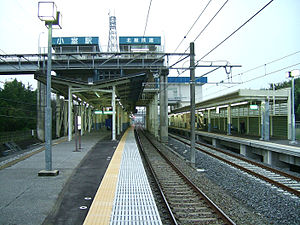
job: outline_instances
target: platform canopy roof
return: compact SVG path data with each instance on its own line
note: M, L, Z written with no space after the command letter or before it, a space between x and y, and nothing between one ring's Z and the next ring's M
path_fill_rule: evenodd
M121 102L124 107L126 111L132 112L134 109L142 91L142 84L147 77L145 73L138 73L140 74L135 74L124 77L115 77L111 79L107 79L101 80L91 83L80 80L71 79L68 77L56 76L52 76L52 91L64 96L66 100L68 97L69 86L72 88L72 93L77 96L77 100L86 102L91 105L96 109L100 109L103 107L111 107L112 91L112 86L116 86L116 99ZM34 78L45 84L46 82L46 78L45 74L41 73L36 73Z
M242 89L214 98L206 100L196 103L196 109L203 109L212 107L216 107L229 104L234 104L238 105L238 103L246 103L252 104L250 103L256 104L260 103L262 101L273 101L273 96L275 96L275 100L276 102L280 102L287 101L289 96L290 90L290 88L284 88L286 89L275 90L277 91L269 90L260 90ZM178 108L173 110L172 113L177 113L189 111L191 106L189 105L184 107Z

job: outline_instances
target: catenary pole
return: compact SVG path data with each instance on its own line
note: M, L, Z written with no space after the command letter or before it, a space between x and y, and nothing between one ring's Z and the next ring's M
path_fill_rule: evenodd
M190 123L191 123L190 126L191 142L190 157L190 161L192 165L195 165L195 57L194 42L191 42L190 45L190 100L191 104Z

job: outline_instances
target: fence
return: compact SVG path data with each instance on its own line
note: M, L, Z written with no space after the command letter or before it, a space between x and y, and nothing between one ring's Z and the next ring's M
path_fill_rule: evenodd
M25 140L36 136L36 130L24 130L24 131L6 132L4 132L0 133L0 143L2 143L10 141L16 141Z

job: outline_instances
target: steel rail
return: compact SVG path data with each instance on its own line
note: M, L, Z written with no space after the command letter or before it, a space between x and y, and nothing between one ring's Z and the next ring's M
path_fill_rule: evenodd
M295 176L279 170L268 166L252 160L226 151L222 149L209 144L204 143L197 141L196 142L197 144L202 145L206 147L211 148L215 150L236 158L242 160L246 162L265 169L269 170L273 172L289 178L297 181L300 182L300 177ZM188 140L185 136L176 134L176 135L185 139ZM171 135L175 135L175 134L171 134Z
M136 129L134 130L136 141L138 146L141 151L142 154L146 160L145 160L147 165L150 170L151 174L155 181L155 183L159 191L159 193L163 200L164 204L168 211L172 224L178 225L176 224L178 224L169 204L164 194L161 186L156 175L148 157L145 153L144 148L141 143L140 137Z
M158 148L148 136L144 134L144 135L151 144L168 164L176 171L179 176L183 178L189 185L189 186L193 188L195 192L197 192L205 201L216 214L228 225L235 225L235 223L218 207L213 201L209 199L209 197L194 184L188 177L184 175L185 174L169 160Z
M251 170L237 164L212 153L202 148L196 146L196 149L205 153L226 163L241 170L261 179L266 181L287 191L294 194L299 197L300 197L300 191L294 189L287 186L283 184ZM287 177L294 180L299 181L300 179L297 177L288 174L270 167L258 163L247 159L245 159L242 157L238 157L235 155L219 149L212 146L197 142L197 144L213 149L213 150L222 152L222 153L241 160L256 166ZM190 145L189 141L184 141L174 135L169 135L171 136L175 139L185 144ZM186 136L181 138L183 138L187 140Z

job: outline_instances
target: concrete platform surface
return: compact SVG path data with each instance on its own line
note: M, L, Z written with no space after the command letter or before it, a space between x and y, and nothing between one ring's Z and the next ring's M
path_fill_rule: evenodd
M43 224L48 225L82 225L99 186L105 173L117 146L118 142L109 140L110 139L103 139L96 144L90 151L75 170L73 174L67 182L59 196L55 206L52 211L46 219Z
M33 155L9 167L0 170L0 224L23 224L40 225L55 207L60 194L68 180L73 175L75 170L85 156L87 156L94 145L101 140L109 138L111 133L102 129L101 132L96 132L84 135L82 138L82 148L80 152L73 152L75 148L74 140L70 142L65 142L52 146L53 169L59 171L59 175L51 177L38 176L38 172L45 169L45 152L43 151Z

